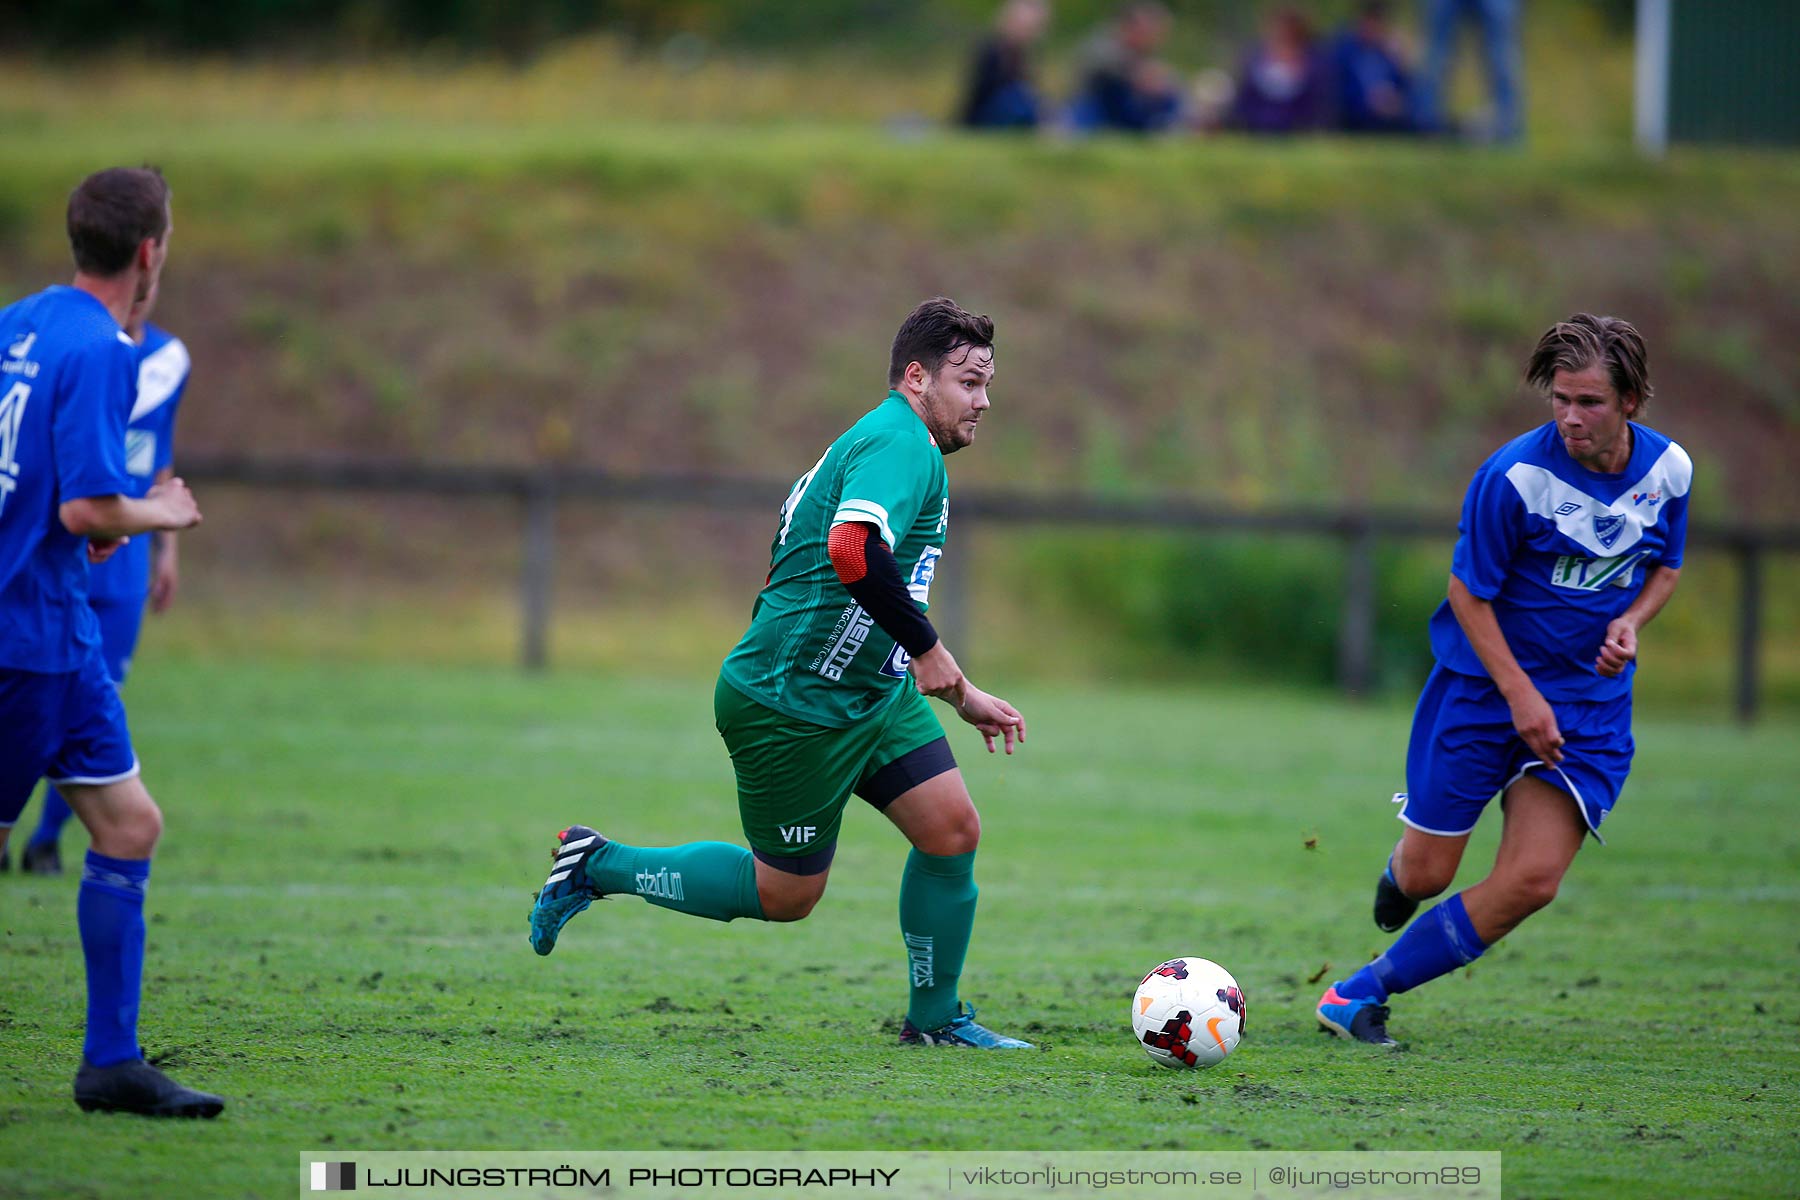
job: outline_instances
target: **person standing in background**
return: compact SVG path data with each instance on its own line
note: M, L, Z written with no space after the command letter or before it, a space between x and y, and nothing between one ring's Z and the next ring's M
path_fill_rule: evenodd
M1523 134L1520 89L1521 65L1519 0L1426 0L1424 25L1428 44L1420 88L1419 123L1428 132L1452 133L1458 130L1446 112L1446 94L1460 27L1466 22L1474 22L1480 30L1491 97L1491 115L1487 122L1470 130L1478 138L1500 142L1517 141Z
M998 14L993 33L977 49L967 94L959 111L959 124L971 129L1008 130L1035 129L1042 121L1042 105L1033 75L1032 52L1049 25L1050 9L1047 0L1007 0Z

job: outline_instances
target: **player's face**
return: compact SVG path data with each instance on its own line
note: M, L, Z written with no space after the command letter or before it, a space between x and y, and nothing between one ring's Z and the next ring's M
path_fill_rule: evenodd
M1559 433L1570 456L1589 469L1612 473L1622 469L1631 447L1627 423L1636 408L1635 400L1623 401L1613 386L1609 371L1603 362L1597 362L1579 371L1557 370L1552 381L1552 409Z
M965 345L954 349L942 367L928 378L922 396L926 422L941 451L948 454L972 444L981 415L990 407L988 388L994 376L994 355L992 347L973 347Z

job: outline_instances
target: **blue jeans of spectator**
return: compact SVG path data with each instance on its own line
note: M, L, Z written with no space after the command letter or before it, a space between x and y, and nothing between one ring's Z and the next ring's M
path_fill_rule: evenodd
M1420 125L1427 130L1445 131L1449 128L1445 113L1445 92L1455 51L1458 28L1465 19L1473 19L1480 28L1493 109L1493 135L1496 140L1516 140L1522 133L1520 90L1520 0L1425 0L1426 61L1419 92Z

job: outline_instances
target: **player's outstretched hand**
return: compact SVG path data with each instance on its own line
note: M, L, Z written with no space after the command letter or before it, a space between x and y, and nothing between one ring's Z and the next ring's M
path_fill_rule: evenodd
M1559 765L1563 759L1562 748L1564 742L1553 709L1533 686L1527 694L1512 701L1510 705L1515 728L1530 750L1543 762L1550 765Z
M202 519L196 500L181 478L175 477L154 484L144 499L157 503L163 509L163 520L159 528L170 530L181 530L198 525Z
M963 702L956 707L959 715L968 723L976 727L983 736L988 752L995 753L997 739L1003 740L1005 751L1009 755L1014 752L1015 744L1022 745L1026 739L1026 721L1017 709L1001 698L987 694L971 684L965 684Z
M87 558L90 564L98 564L106 561L129 541L128 536L114 539L89 538L87 544Z
M1637 630L1631 622L1622 617L1614 620L1609 624L1605 638L1595 664L1598 674L1607 677L1616 677L1638 656Z

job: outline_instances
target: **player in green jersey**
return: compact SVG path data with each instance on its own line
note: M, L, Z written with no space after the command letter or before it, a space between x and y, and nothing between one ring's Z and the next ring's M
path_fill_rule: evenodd
M550 954L563 924L599 897L635 893L655 905L713 919L799 920L808 915L825 890L844 807L854 793L885 814L912 843L900 886L900 920L912 986L901 1043L986 1048L1031 1048L976 1024L956 991L977 907L973 870L980 820L927 695L943 700L982 734L989 752L1023 743L1027 724L1014 706L977 688L964 676L926 617L931 583L946 542L950 509L943 457L973 443L994 373L993 322L939 297L920 305L905 319L892 345L888 396L837 439L793 487L780 510L768 580L757 599L750 627L723 664L715 695L716 724L734 760L741 818L750 849L716 841L653 849L628 846L579 824L559 833L553 869L531 913L531 941L538 954Z

